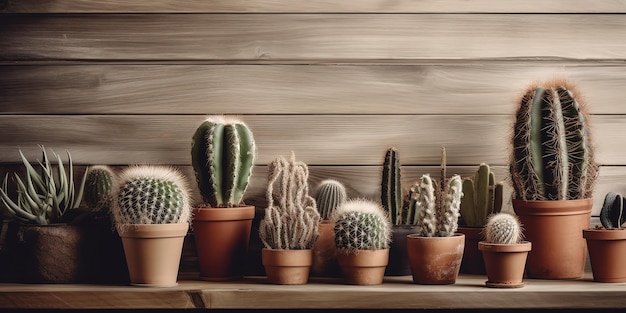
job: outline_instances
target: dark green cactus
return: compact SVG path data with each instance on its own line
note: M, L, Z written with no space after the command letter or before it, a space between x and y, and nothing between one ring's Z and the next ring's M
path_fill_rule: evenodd
M607 229L622 228L622 226L626 221L626 215L624 211L625 204L626 198L625 200L621 194L614 192L608 192L605 197L601 210L600 215L600 220L603 227Z
M103 165L96 165L88 168L84 192L84 197L87 207L93 210L98 210L110 207L111 197L112 197L111 193L115 175L113 171L109 166Z
M375 202L364 199L354 199L346 202L341 206L334 216L335 224L334 230L335 234L335 243L338 251L350 253L355 253L359 250L373 250L388 249L391 241L391 225L382 208Z
M188 222L191 216L188 190L183 175L178 171L169 167L159 166L142 165L127 167L120 175L114 191L113 212L114 219L119 228L129 224L150 224L183 223Z
M403 223L403 202L401 182L401 171L399 157L396 147L392 147L387 150L383 164L381 188L381 202L383 207L388 213L392 225L399 225Z
M467 177L463 181L463 196L461 200L460 214L466 226L473 227L482 227L486 222L489 215L500 212L503 204L503 183L495 183L495 176L488 164L482 163L476 172L473 179Z
M344 185L340 182L332 179L328 179L321 182L318 186L316 192L316 198L317 208L320 214L322 220L329 220L337 208L341 206L347 199L347 194Z
M598 166L595 162L593 149L585 106L571 84L564 80L553 80L540 85L529 87L519 102L514 125L512 141L513 146L510 170L516 197L525 200L554 200L583 199L591 197L598 174Z
M242 204L243 196L248 186L256 154L256 148L253 136L247 125L237 119L229 119L219 116L213 116L206 119L197 129L193 137L191 153L193 166L197 183L204 201L214 207L234 207Z
M516 216L506 213L497 213L490 216L484 227L485 241L490 243L499 244L515 244L521 242L522 238L522 231L520 222Z

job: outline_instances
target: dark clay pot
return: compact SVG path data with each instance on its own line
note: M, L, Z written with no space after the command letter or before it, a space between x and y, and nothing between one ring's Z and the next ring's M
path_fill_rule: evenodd
M385 271L385 276L406 276L411 275L411 269L407 249L407 235L417 233L419 232L419 226L403 225L396 225L392 227L392 243L390 244L388 264Z

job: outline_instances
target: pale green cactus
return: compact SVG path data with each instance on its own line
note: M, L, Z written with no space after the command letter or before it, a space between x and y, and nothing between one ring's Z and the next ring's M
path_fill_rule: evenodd
M460 212L462 218L466 226L473 227L480 227L484 226L489 215L500 212L503 204L503 183L495 183L495 176L488 164L482 163L474 174L474 178L465 178L463 181L463 197L461 201Z
M96 165L88 167L87 171L84 193L84 199L87 207L93 211L97 211L104 208L108 209L111 205L112 193L112 188L115 178L115 174L112 169L112 168L106 165Z
M378 203L365 199L358 198L347 201L338 209L333 217L335 224L334 230L335 234L335 243L338 251L348 253L357 253L358 250L373 250L388 249L391 242L391 225L383 209Z
M347 199L347 193L343 184L336 180L330 179L326 179L317 186L315 201L316 199L317 208L322 220L329 220L337 208L341 206Z

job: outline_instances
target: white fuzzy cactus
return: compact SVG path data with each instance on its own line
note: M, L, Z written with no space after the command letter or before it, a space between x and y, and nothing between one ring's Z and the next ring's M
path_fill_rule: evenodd
M506 213L498 213L490 216L484 228L485 240L487 242L497 244L513 244L521 242L522 238L522 229L519 221L516 216Z

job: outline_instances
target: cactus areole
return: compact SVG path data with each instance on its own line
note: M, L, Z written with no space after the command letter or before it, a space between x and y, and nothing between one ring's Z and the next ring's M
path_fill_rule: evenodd
M253 136L247 125L236 119L230 119L220 116L212 116L203 121L197 129L193 137L191 153L193 166L197 183L204 201L213 208L243 206L243 196L248 186L255 158L256 148Z

